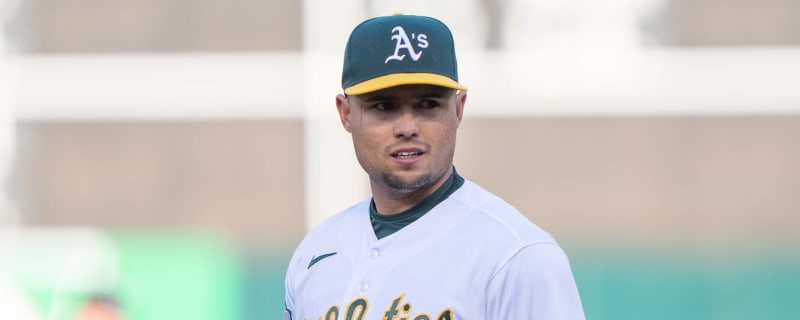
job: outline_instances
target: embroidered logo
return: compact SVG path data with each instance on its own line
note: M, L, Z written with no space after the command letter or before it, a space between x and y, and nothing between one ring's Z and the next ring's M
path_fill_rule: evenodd
M315 264L323 259L334 255L338 253L337 252L333 252L331 253L323 254L319 256L312 257L307 268L308 269L309 269Z
M429 44L426 34L418 34L412 33L410 38L402 26L397 26L392 29L392 34L391 39L396 41L394 52L394 54L386 58L385 63L393 60L402 61L406 56L406 54L400 54L400 50L406 50L407 52L414 61L418 61L423 52L422 49L427 48ZM416 47L421 49L417 52L412 44L412 40L416 40Z

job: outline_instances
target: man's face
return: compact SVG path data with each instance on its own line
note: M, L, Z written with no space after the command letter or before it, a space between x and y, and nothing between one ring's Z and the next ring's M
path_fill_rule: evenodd
M407 194L433 187L438 182L442 182L452 165L456 139L456 132L461 120L466 93L443 87L426 85L405 85L385 89L361 95L345 97L341 95L337 96L337 106L343 126L352 136L357 159L369 176L373 187L385 188L388 192L399 194Z

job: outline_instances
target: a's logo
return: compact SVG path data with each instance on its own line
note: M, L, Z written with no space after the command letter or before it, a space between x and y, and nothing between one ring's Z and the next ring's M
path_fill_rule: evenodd
M427 34L418 34L412 33L410 38L402 26L397 26L392 29L392 34L391 39L396 41L396 44L394 54L388 57L385 61L385 64L392 60L402 61L406 55L399 52L402 50L406 50L410 56L414 61L418 61L423 52L421 49L428 48ZM416 46L420 48L419 52L416 51L412 43L412 40L416 40Z
M334 255L338 253L337 252L333 252L331 253L323 254L319 256L312 257L307 268L308 269L309 269L315 264L323 259Z

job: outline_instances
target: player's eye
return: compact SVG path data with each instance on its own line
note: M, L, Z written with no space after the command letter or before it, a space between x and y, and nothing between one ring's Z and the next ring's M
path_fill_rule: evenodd
M395 109L394 105L387 101L381 101L375 103L371 105L371 108L380 111L390 111Z
M427 109L432 109L440 106L441 105L439 101L434 99L422 99L424 100L420 100L418 104L420 108Z

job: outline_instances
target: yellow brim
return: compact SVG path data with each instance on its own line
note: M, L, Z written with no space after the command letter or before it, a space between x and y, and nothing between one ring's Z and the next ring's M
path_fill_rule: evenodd
M428 73L397 73L378 77L362 82L344 89L344 93L348 95L358 95L400 85L420 84L441 86L464 91L468 89L457 82L443 75Z

